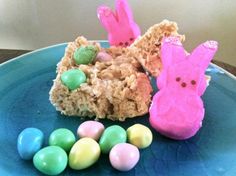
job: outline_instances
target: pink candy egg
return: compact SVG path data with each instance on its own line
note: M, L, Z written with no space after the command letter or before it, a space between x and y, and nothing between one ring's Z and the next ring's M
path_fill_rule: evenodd
M115 145L111 150L109 156L110 162L112 166L116 169L120 171L128 171L135 167L135 166L138 162L140 157L140 154L138 149L136 146L126 143L122 143Z
M78 127L77 134L80 138L88 137L93 139L97 141L100 137L104 130L104 125L102 123L95 121L87 121L85 122L84 122Z
M96 61L104 62L111 61L113 59L112 56L105 52L99 52L96 57Z

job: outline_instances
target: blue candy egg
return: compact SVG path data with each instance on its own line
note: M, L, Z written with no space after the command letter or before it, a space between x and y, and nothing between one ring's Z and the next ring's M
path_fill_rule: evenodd
M43 144L44 136L41 130L40 130L36 128L26 128L19 134L17 142L17 149L19 154L22 159L28 160L32 159L35 153L41 149Z

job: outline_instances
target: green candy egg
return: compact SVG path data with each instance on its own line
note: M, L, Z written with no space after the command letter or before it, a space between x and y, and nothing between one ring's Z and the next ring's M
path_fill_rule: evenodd
M33 163L36 168L41 172L48 175L57 175L64 171L67 165L68 159L66 152L61 148L57 146L49 146L47 147L46 147L37 152L33 158Z
M114 146L119 143L125 143L127 139L127 135L125 130L121 127L117 125L113 125L105 129L100 139L99 143L102 153L109 153L109 152L112 148Z
M77 64L88 64L92 62L95 58L98 52L97 48L95 46L91 45L87 46L81 46L81 47L76 49L73 56L76 63Z
M69 70L64 72L61 76L61 80L64 85L71 90L74 90L80 87L81 84L86 82L86 76L84 72L79 69L71 69Z
M60 128L60 129L55 130L50 134L49 141L49 145L54 146L58 146L65 150L67 152L69 152L71 148L74 144L76 140L75 135L69 130L64 128Z

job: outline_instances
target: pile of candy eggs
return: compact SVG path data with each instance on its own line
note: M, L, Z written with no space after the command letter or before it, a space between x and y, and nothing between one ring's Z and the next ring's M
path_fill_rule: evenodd
M19 134L17 144L18 153L22 159L27 160L33 159L33 163L36 169L45 174L50 175L57 175L63 172L67 166L75 170L80 170L88 168L97 162L101 154L109 154L109 159L112 166L119 171L128 171L135 167L138 162L140 157L139 148L142 149L148 147L152 141L152 132L145 126L140 124L136 124L130 127L126 130L117 125L108 126L106 129L102 123L95 121L86 121L80 125L77 130L77 135L80 139L76 141L75 136L72 131L64 128L60 128L53 131L49 137L49 146L42 148L44 141L44 137L43 132L36 128L26 128Z
M97 47L93 45L89 45L87 46L81 46L74 51L73 58L74 62L78 65L82 64L86 65L90 64L95 61L101 61L103 62L111 60L112 58L110 55L105 52L99 52ZM70 91L72 91L78 88L80 88L81 84L86 83L87 79L86 75L81 69L75 68L73 68L63 72L61 76L61 81L63 85L67 87Z

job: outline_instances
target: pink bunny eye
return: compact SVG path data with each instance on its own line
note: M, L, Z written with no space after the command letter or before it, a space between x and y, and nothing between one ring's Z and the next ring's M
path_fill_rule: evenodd
M194 85L196 84L196 81L195 80L191 80L191 84Z
M122 46L123 44L124 43L120 42L119 45Z
M176 77L176 81L178 82L182 79L180 77Z
M134 39L135 38L130 38L130 41L133 41Z

